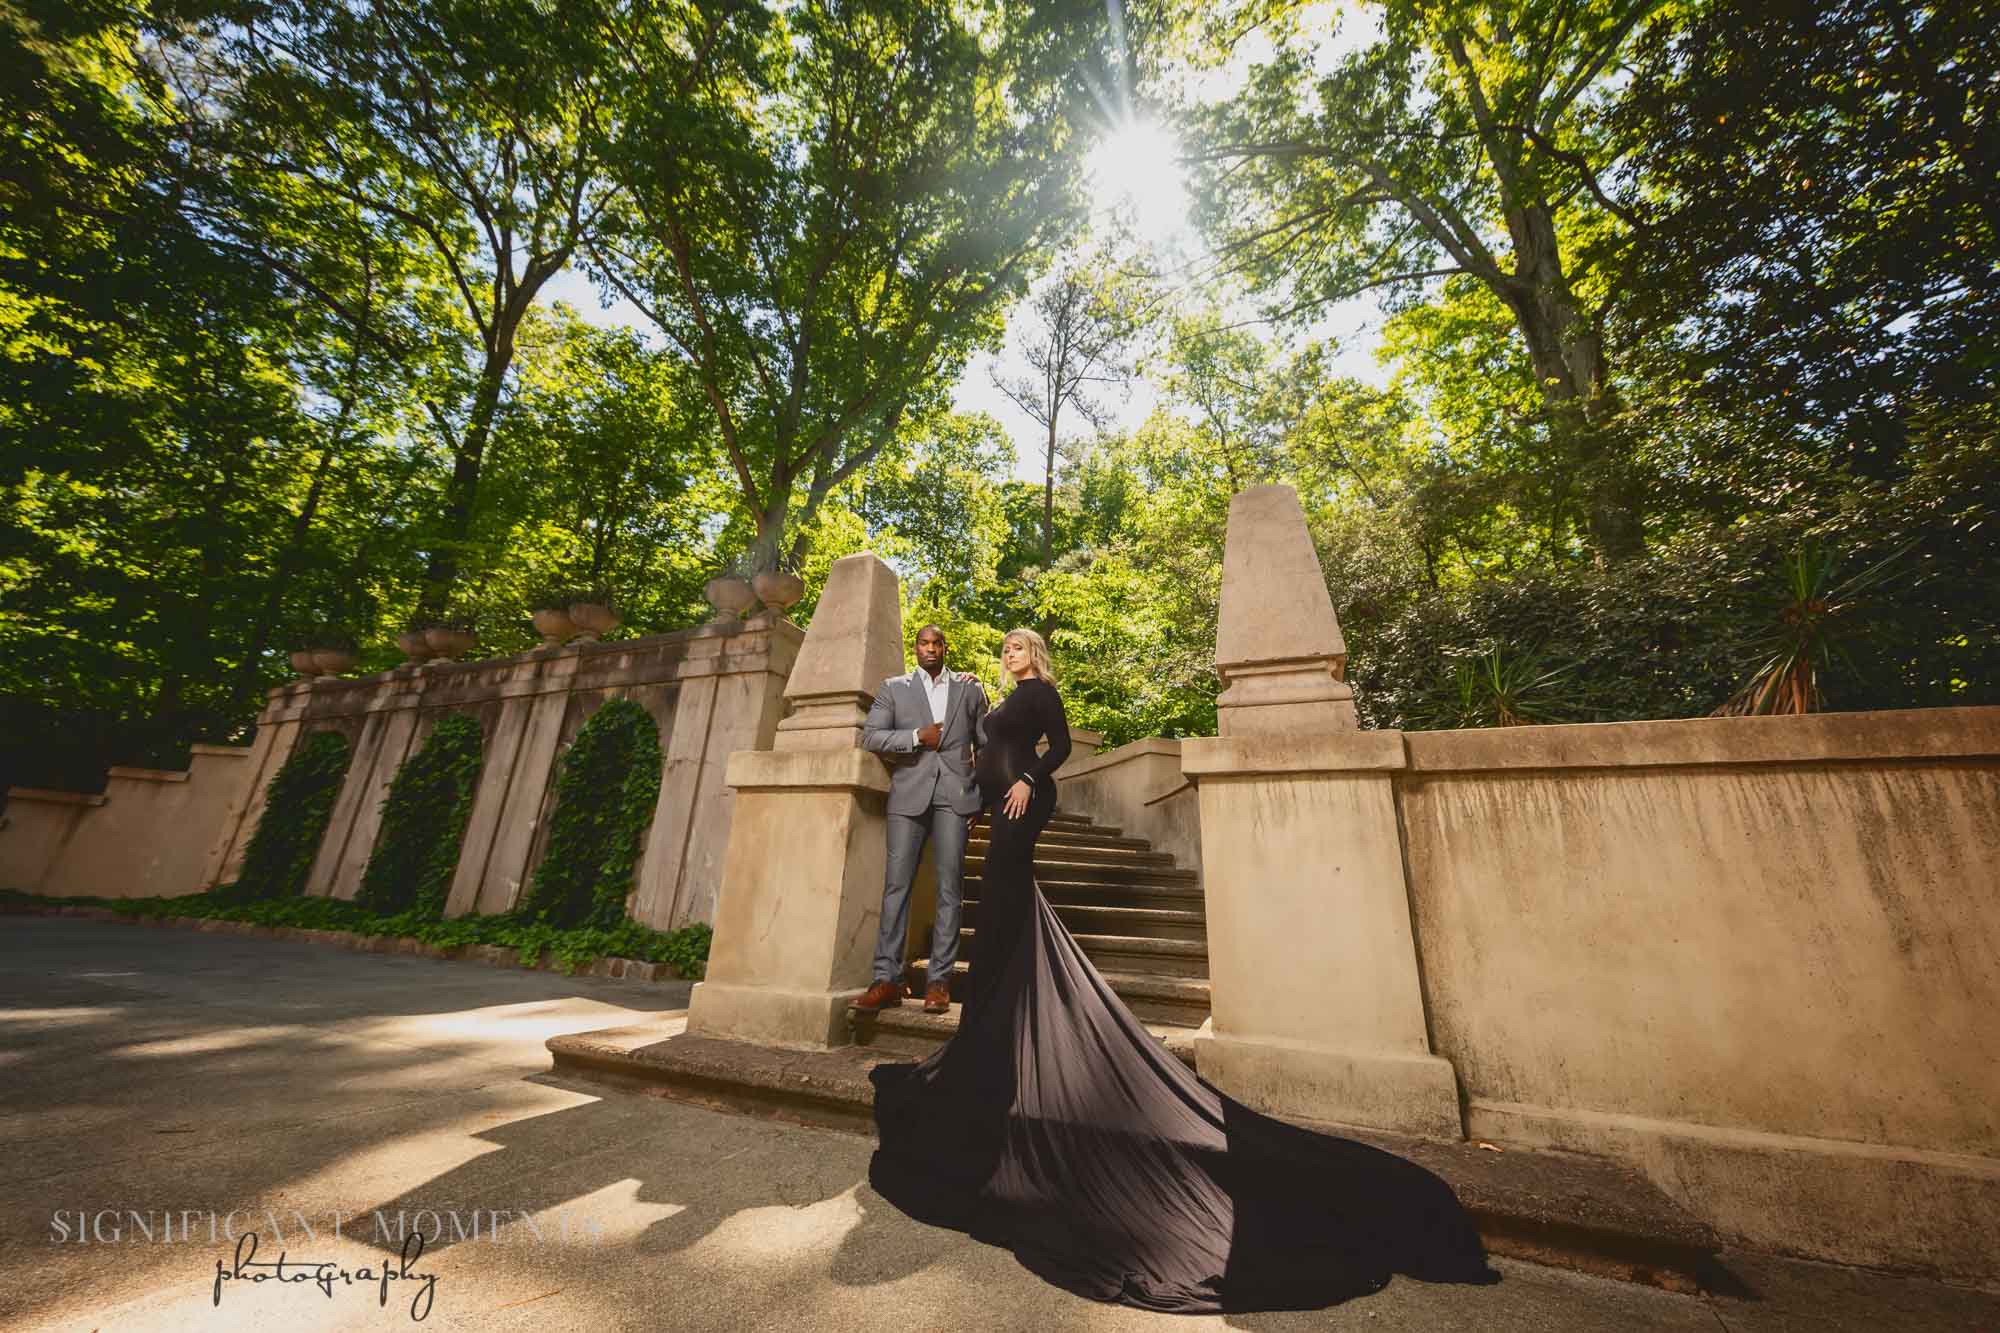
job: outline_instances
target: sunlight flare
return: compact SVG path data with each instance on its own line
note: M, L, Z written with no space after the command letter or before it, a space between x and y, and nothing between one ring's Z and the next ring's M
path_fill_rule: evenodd
M1124 211L1138 232L1158 244L1182 236L1188 231L1188 201L1180 159L1181 145L1167 129L1149 120L1133 120L1114 128L1091 152L1086 164L1099 206Z

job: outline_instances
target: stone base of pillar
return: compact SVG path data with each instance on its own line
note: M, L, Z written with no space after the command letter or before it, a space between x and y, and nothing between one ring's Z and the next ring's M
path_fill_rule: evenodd
M1454 1067L1429 1049L1392 779L1408 763L1400 731L1350 731L1191 739L1182 744L1182 771L1198 783L1213 1018L1197 1042L1197 1068L1221 1089L1253 1107L1285 1115L1447 1139L1463 1137Z
M735 984L704 980L692 988L687 1029L690 1033L783 1047L825 1049L848 1041L847 1005L862 993L862 987L832 991L792 991L770 986Z
M738 751L729 761L725 779L736 794L707 977L692 993L687 1031L694 1034L780 1046L823 1048L848 1041L843 1006L869 985L879 925L886 856L884 809L890 773L878 755L859 750Z
M1434 1055L1341 1050L1266 1038L1247 1039L1215 1035L1206 1027L1194 1040L1197 1069L1204 1078L1246 1105L1266 1113L1451 1140L1464 1136L1455 1073L1449 1061Z

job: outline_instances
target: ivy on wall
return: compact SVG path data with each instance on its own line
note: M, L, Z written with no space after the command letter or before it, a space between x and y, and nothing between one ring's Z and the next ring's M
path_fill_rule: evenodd
M547 849L515 917L558 927L591 926L609 929L625 919L625 907L645 835L657 802L663 766L657 726L643 706L626 699L606 703L583 727L563 759L557 782L557 797Z
M421 750L402 764L394 779L384 805L381 838L367 866L355 900L376 912L387 914L408 911L425 920L441 919L482 767L482 729L474 718L459 713L445 716Z
M262 899L300 896L328 823L350 757L347 739L336 731L318 731L303 737L267 788L264 809L246 852L240 875L234 883L218 891L234 899Z

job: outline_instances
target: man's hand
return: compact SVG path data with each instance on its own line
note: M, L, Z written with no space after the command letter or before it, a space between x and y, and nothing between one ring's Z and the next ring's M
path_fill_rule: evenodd
M938 748L942 732L941 724L933 723L918 730L917 735L917 742L924 748L934 750Z

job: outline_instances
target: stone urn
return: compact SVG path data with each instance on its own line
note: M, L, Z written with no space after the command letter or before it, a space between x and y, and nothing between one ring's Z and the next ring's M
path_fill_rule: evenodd
M794 574L772 570L757 573L751 581L754 593L767 609L781 615L802 599L805 588L803 579Z
M405 655L409 665L419 665L429 659L432 654L425 631L418 629L410 629L398 634L395 641L398 647Z
M577 634L580 627L565 608L543 608L532 611L531 618L535 630L544 637L539 647L546 649L556 648Z
M430 660L437 664L448 663L471 650L476 640L474 633L462 629L434 626L423 631L428 647L436 655Z
M314 648L309 654L321 679L335 679L353 668L359 661L359 654L347 648Z
M757 600L757 593L749 581L733 575L722 575L708 581L704 587L704 596L717 611L712 621L724 623L737 621Z
M622 619L608 603L579 601L568 606L568 617L581 632L578 637L578 642L596 642L599 636L616 628L622 623Z
M300 672L300 681L310 681L320 674L311 649L302 649L289 653L289 659L294 668Z

